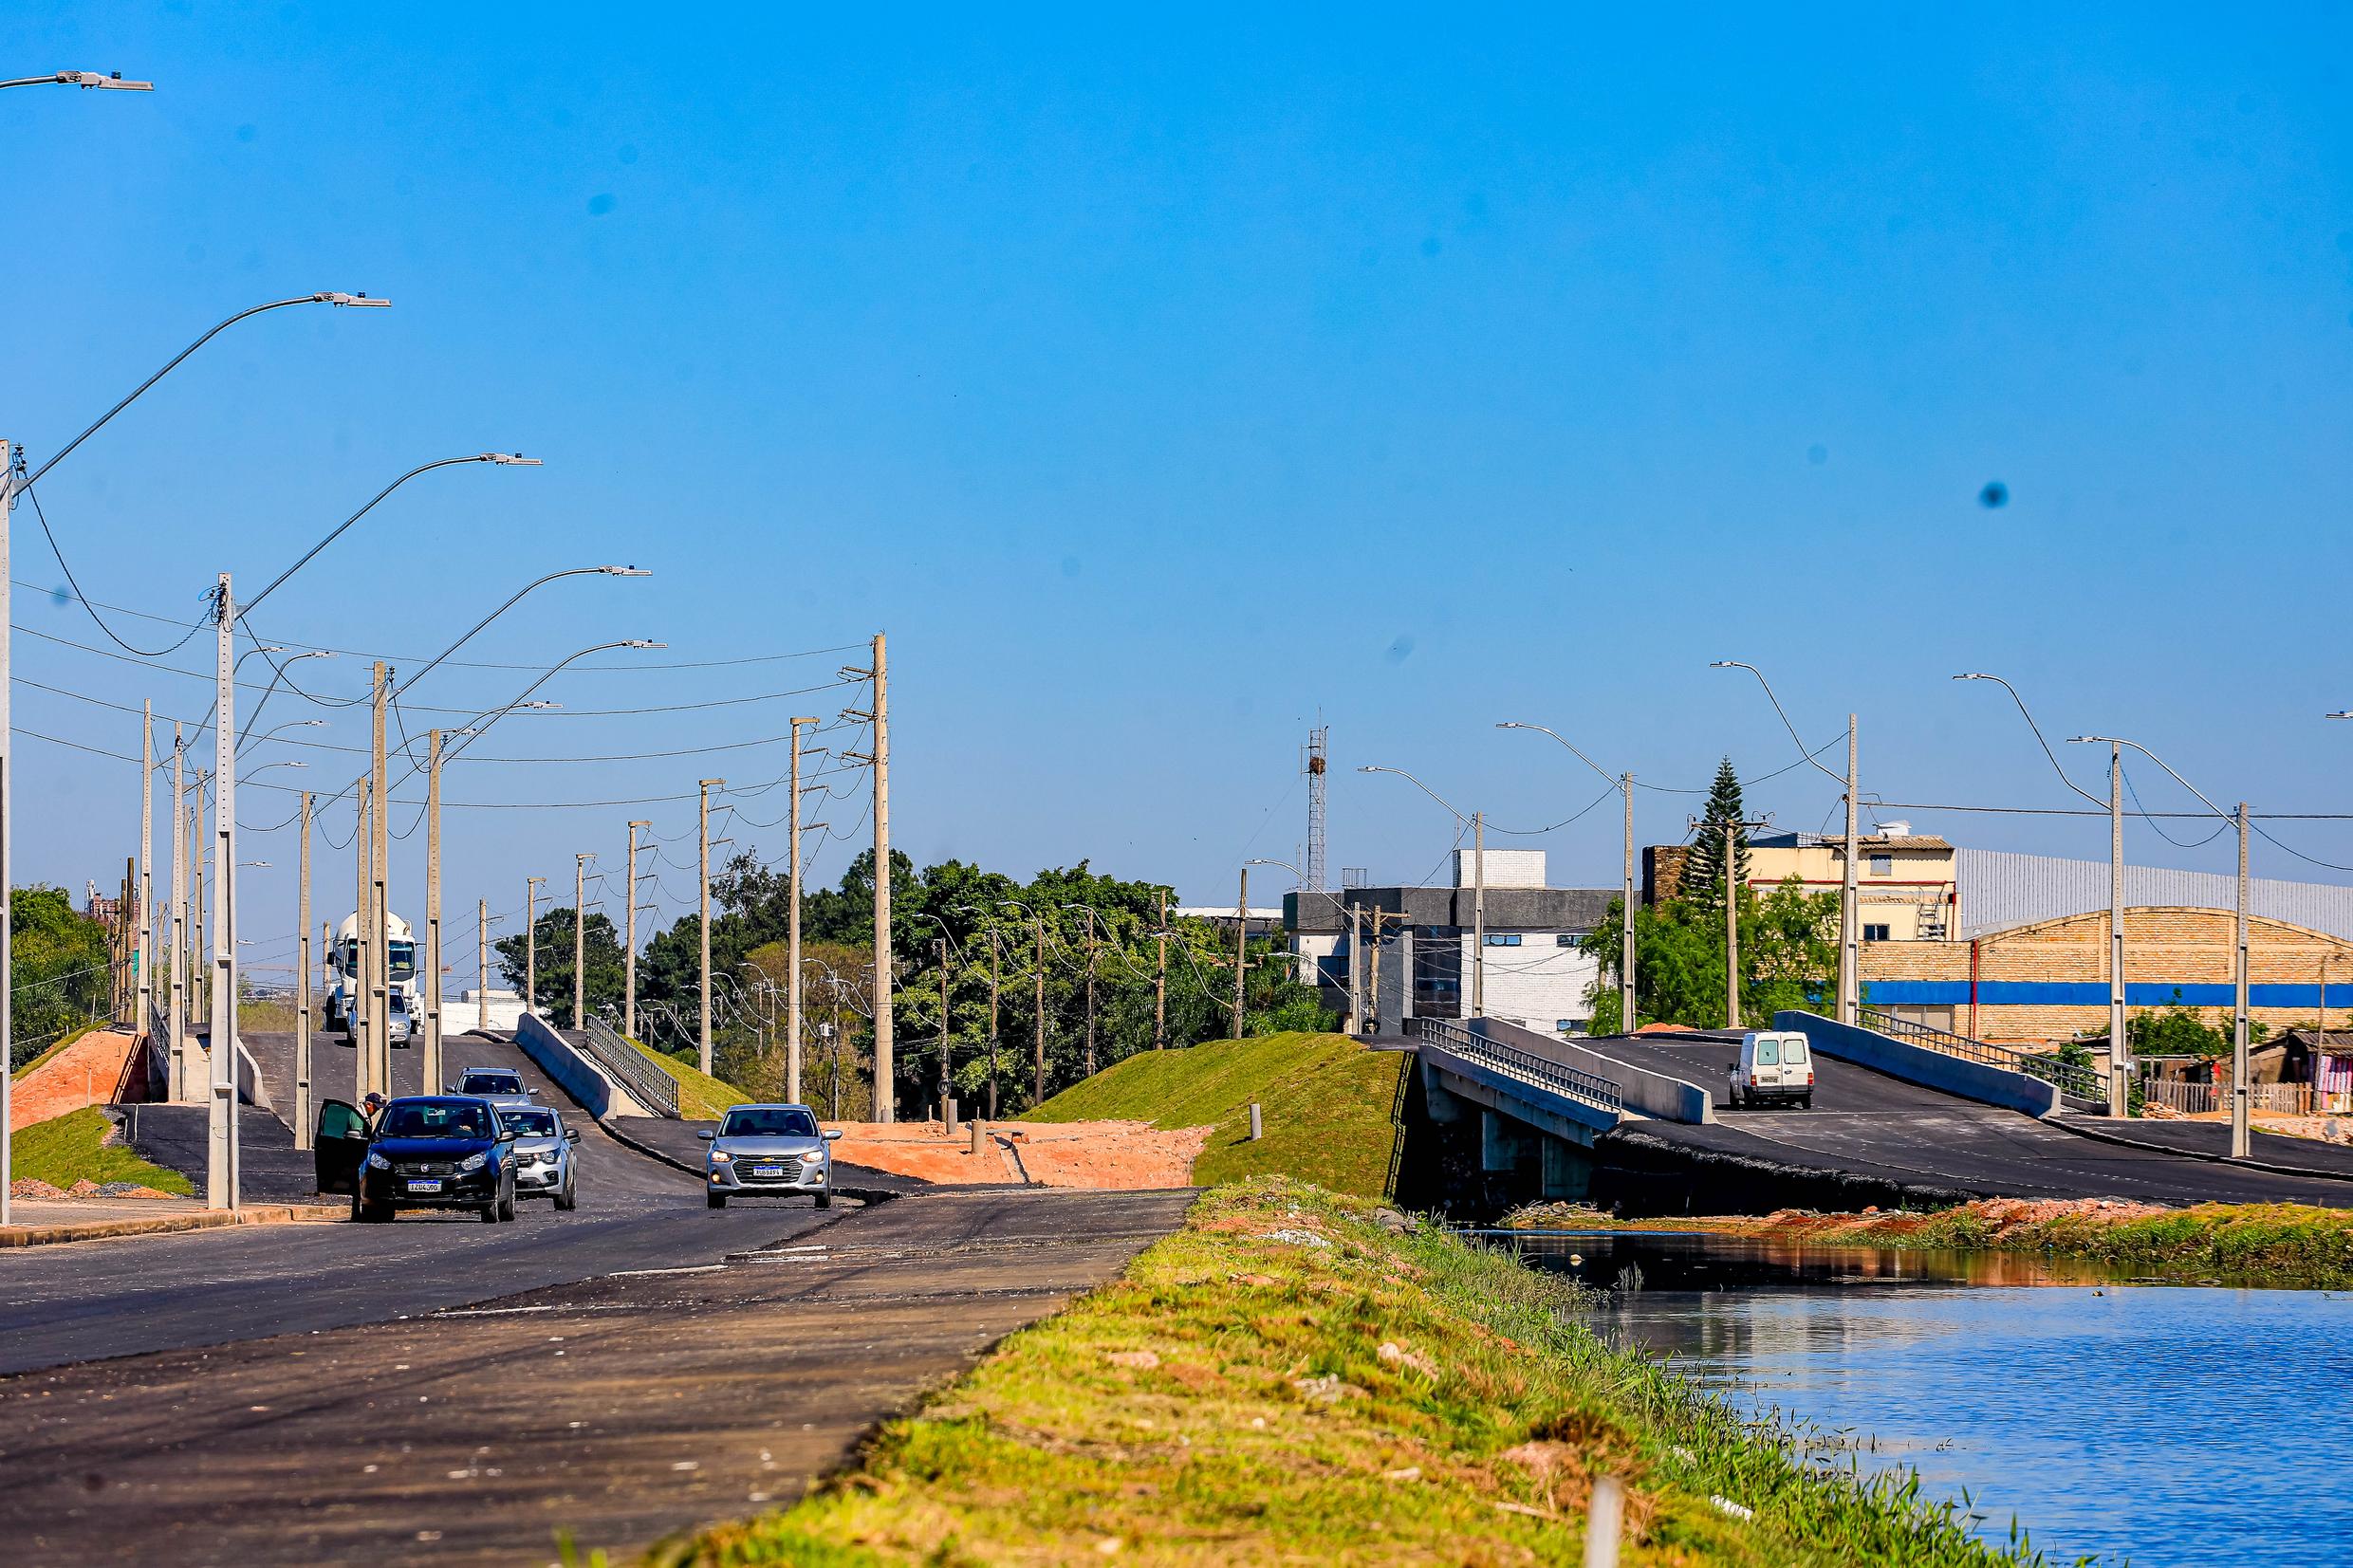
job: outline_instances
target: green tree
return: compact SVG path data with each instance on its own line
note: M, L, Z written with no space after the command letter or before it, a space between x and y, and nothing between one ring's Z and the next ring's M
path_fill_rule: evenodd
M1746 821L1741 786L1730 758L1723 758L1714 780L1693 842L1685 856L1679 896L1713 905L1721 911L1725 875L1724 824ZM1745 886L1749 869L1747 830L1735 826L1732 837L1735 881Z
M1808 892L1793 877L1760 896L1752 890L1741 889L1738 917L1742 978L1742 1027L1767 1025L1778 1009L1814 1007L1834 987L1838 958L1838 895ZM1724 926L1722 905L1684 895L1636 911L1637 1022L1714 1027L1725 1024ZM1614 900L1607 914L1584 940L1582 948L1601 960L1604 975L1591 996L1593 1033L1619 1032L1624 1008L1618 969L1623 900Z
M35 1056L63 1034L101 1018L109 999L109 951L104 929L74 909L69 894L58 887L40 885L13 889L10 895L12 1014L9 1063L11 1070Z
M536 995L530 999L532 1006L562 1027L580 1027L582 1022L571 1017L573 1002L574 911L565 907L547 910L536 921ZM590 913L584 938L586 963L585 1002L591 1015L608 1006L618 1011L623 1000L625 978L622 948L610 918L599 912ZM520 992L527 968L527 942L521 932L500 938L494 945L505 979Z
M2225 1020L2209 1026L2201 1010L2187 1005L2177 987L2170 1003L2161 1007L2145 1009L2126 1018L2126 1038L2129 1053L2140 1055L2214 1058L2230 1055L2233 1049L2233 1029ZM2250 1043L2268 1038L2270 1027L2261 1021L2250 1019Z

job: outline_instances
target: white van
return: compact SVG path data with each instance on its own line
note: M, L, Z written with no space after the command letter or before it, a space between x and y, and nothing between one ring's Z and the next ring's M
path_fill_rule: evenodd
M1730 1104L1734 1110L1759 1104L1792 1103L1810 1109L1815 1076L1807 1038L1803 1032L1751 1031L1743 1035L1738 1057L1730 1073Z

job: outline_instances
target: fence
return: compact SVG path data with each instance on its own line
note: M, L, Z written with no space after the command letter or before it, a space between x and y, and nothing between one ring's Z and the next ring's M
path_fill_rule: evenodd
M1455 1056L1517 1081L1552 1092L1613 1113L1622 1113L1622 1093L1614 1080L1553 1061L1519 1047L1473 1034L1455 1022L1430 1018L1415 1019L1419 1038Z
M584 1051L597 1066L624 1088L631 1098L658 1116L676 1118L680 1114L676 1080L600 1019L591 1016L584 1032Z
M2294 1115L2341 1115L2353 1113L2353 1095L2343 1091L2316 1090L2313 1085L2297 1083L2264 1083L2250 1085L2250 1109ZM2144 1104L2161 1106L2188 1115L2219 1114L2229 1110L2230 1094L2229 1085L2143 1079L2135 1086Z
M2029 1076L2053 1084L2062 1094L2086 1103L2088 1108L2106 1108L2107 1077L2095 1066L2060 1061L2056 1056L2030 1054L1993 1045L1864 1005L1857 1011L1865 1027L1897 1039L1965 1060Z

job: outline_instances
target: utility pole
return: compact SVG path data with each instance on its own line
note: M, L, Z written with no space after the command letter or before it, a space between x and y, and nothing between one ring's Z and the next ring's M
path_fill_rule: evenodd
M801 949L802 935L802 798L801 768L803 729L820 722L814 716L790 718L788 885L787 936L788 961L787 1009L787 1098L798 1104L801 1100L804 1058L803 1040L804 999Z
M624 1035L633 1040L638 1039L637 1005L637 881L638 830L651 826L650 821L632 821L627 823L629 838L627 862L628 888L624 968ZM797 1094L787 1097L797 1100Z
M2249 1064L2250 1007L2250 936L2249 806L2243 800L2237 806L2238 856L2235 923L2234 1022L2233 1026L2231 1157L2245 1160L2251 1152Z
M1242 1039L1245 1014L1245 985L1247 969L1247 947L1248 909L1247 900L1248 868L1247 864L1241 869L1236 910L1235 980L1232 1011L1232 1036L1237 1040Z
M1729 818L1723 825L1726 911L1726 930L1728 1029L1737 1030L1741 1027L1740 988L1737 946L1737 903L1736 853L1734 840L1735 825ZM1847 864L1850 876L1854 865L1850 852Z
M0 1225L10 1222L13 1020L12 911L13 864L10 853L12 734L10 635L0 627ZM17 492L16 466L21 449L0 439L0 583L9 581L11 514Z
M1365 957L1362 906L1351 904L1348 908L1351 944L1349 955L1347 1003L1347 1032L1352 1036L1363 1034L1362 980Z
M212 1093L208 1122L207 1208L233 1210L240 1206L237 1137L237 991L235 968L234 886L236 870L233 651L234 614L231 574L220 573L216 592L216 681L213 845L215 868L212 891L210 1047Z
M1165 1013L1168 932L1167 925L1167 892L1163 888L1158 895L1157 957L1154 1050L1164 1050L1166 1042L1166 1017Z
M940 1015L938 1043L938 1073L940 1115L943 1127L953 1129L954 1119L951 1074L949 1031L950 980L948 966L948 943L944 936L935 940L936 958L940 977Z
M140 843L138 879L139 923L137 956L138 987L135 1025L138 1038L151 1041L155 1019L153 974L153 811L155 782L152 700L142 703Z
M1623 889L1621 906L1621 1030L1630 1035L1640 1028L1636 968L1636 860L1633 801L1633 777L1630 771L1621 775L1623 799Z
M537 1011L536 983L536 888L546 882L547 878L527 876L526 937L526 986L525 1007L527 1011Z
M2112 742L2109 800L2111 838L2109 965L2109 1115L2121 1119L2129 1115L2128 1071L2129 1065L2125 992L2123 919L2125 904L2121 746Z
M364 776L358 782L353 848L355 853L354 939L349 961L350 975L346 1004L357 1027L351 1032L355 1048L356 1089L362 1104L366 1094L386 1092L387 1087L379 1076L373 1039L375 1021L372 1008L374 947L373 932L374 911L370 873L373 835L374 794L372 781Z
M301 794L299 815L298 958L296 1040L296 1087L294 1138L297 1151L312 1148L311 1082L311 981L310 912L312 794L306 790ZM429 1077L426 1083L431 1086L435 1080Z
M1094 912L1090 906L1084 911L1087 957L1085 1003L1086 1010L1086 1024L1084 1054L1084 1077L1091 1078L1097 1070L1096 1042L1097 1038L1097 1009L1096 976L1097 948Z
M714 786L723 787L724 780L707 779L699 781L698 833L698 891L700 974L700 1018L698 1046L698 1063L702 1073L711 1074L713 1064L713 997L711 978L711 954L710 792Z
M996 1118L998 1104L999 992L1001 978L999 934L991 917L990 925L991 955L991 973L988 1033L989 1037L989 1079L987 1116L991 1119Z
M488 988L487 898L478 898L477 964L477 1029L487 1033L490 1028Z
M1474 1018L1484 1017L1484 977L1486 963L1484 911L1485 877L1484 873L1484 830L1483 812L1474 811L1473 819L1474 840L1473 936L1473 989L1471 1014Z
M873 815L875 863L874 923L875 970L874 1113L878 1120L887 1124L895 1119L895 1084L891 901L893 875L889 838L887 671L885 636L878 632L872 639L873 727Z
M584 994L584 941L585 920L584 896L584 866L589 855L576 853L575 950L572 1028L585 1030ZM710 1060L708 992L708 943L706 915L705 957L706 997L702 1060L707 1065Z
M386 766L386 727L390 671L383 661L375 661L372 710L371 767L373 807L371 827L372 928L372 1009L375 1024L371 1042L377 1083L388 1097L392 1092L391 1030L391 992L388 878L390 804Z
M443 955L441 896L441 729L429 730L428 783L425 1010L422 1083L435 1093L443 1082Z
M188 895L188 842L184 806L184 747L181 726L176 721L172 764L172 877L168 963L171 1100L183 1103L193 1098L188 1079L186 1026L186 971Z
M1839 1022L1851 1027L1859 1024L1860 972L1859 962L1859 784L1857 717L1849 713L1847 768L1844 782L1845 840L1841 913L1842 928L1839 984Z
M1035 935L1035 1045L1033 1074L1033 1106L1043 1103L1046 1098L1046 1009L1045 987L1045 936L1042 913L1033 913Z

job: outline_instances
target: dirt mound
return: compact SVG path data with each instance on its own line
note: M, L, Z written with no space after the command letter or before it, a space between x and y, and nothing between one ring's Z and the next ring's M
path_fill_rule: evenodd
M982 1153L973 1154L969 1127L960 1126L952 1137L939 1123L826 1123L844 1132L833 1152L843 1161L945 1185L1033 1182L1051 1187L1112 1190L1163 1189L1190 1185L1192 1164L1214 1130L1206 1127L1158 1131L1140 1121L1083 1121L1056 1123L992 1123L986 1126Z

